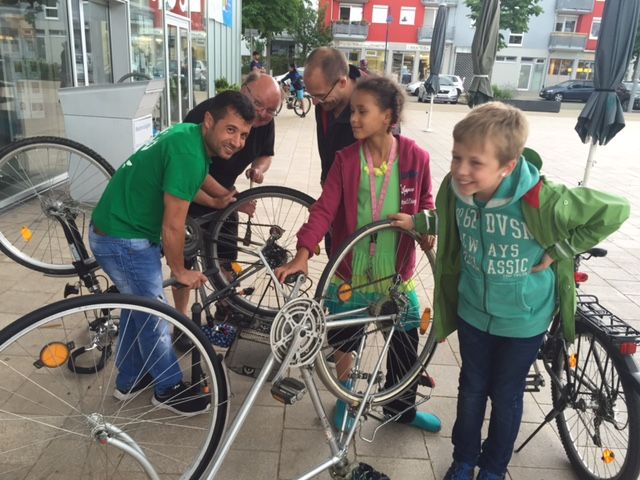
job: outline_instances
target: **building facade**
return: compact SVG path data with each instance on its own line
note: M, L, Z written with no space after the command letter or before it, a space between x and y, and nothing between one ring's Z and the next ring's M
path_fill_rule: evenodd
M231 83L240 83L240 60L241 0L129 0L46 0L40 3L33 0L7 0L0 5L0 121L0 147L17 138L38 135L65 135L64 120L59 101L59 89L96 85L111 86L134 71L139 77L164 80L164 90L156 110L158 126L164 127L181 119L194 104L208 97L215 79L225 77Z

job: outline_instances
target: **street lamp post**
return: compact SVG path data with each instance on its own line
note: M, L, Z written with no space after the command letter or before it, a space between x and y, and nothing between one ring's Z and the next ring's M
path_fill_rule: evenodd
M386 19L386 31L385 40L384 61L384 72L386 75L387 67L387 60L388 40L389 24L393 22L393 17L389 14Z

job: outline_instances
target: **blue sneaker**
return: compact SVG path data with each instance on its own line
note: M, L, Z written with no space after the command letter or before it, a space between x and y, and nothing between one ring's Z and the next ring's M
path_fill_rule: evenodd
M444 477L443 480L473 480L474 472L474 466L465 463L454 461L449 468Z
M500 475L492 473L486 470L482 469L481 469L478 476L476 480L504 480L505 478L505 474Z

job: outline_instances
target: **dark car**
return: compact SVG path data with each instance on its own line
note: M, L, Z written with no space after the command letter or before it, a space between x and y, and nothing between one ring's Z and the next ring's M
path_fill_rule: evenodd
M595 89L592 80L569 80L556 85L544 88L540 91L539 96L545 99L560 102L567 100L572 101L581 101L586 102ZM630 93L624 85L620 84L616 90L618 96L623 107L625 109L630 97Z

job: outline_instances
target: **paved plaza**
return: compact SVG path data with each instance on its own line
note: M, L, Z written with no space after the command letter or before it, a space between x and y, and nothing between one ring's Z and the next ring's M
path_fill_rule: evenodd
M591 275L583 291L595 294L615 313L640 329L640 188L640 112L627 115L627 126L608 145L598 147L596 153L597 163L592 173L590 186L625 196L633 204L631 217L622 228L602 245L609 250L608 258L591 260L585 269ZM241 432L219 478L238 480L270 480L295 478L328 457L329 450L308 398L286 409L264 390ZM351 450L357 460L371 464L395 480L441 480L450 462L452 448L450 440L455 414L459 357L456 337L452 336L439 346L429 371L437 383L430 400L419 408L438 414L444 425L440 434L429 434L407 426L391 425L380 430L372 444L358 438ZM317 151L314 115L300 119L286 108L276 120L276 154L265 183L293 187L316 197L320 194L320 161ZM581 105L564 105L558 114L528 113L531 130L528 145L539 152L544 162L543 173L553 180L575 185L582 179L589 147L581 143L574 129ZM469 111L465 105L435 105L430 132L426 132L428 106L417 103L414 97L409 99L402 124L402 132L430 152L434 192L449 168L452 128ZM50 278L23 268L0 253L0 326L4 326L39 306L61 299L65 280ZM514 455L509 470L510 478L516 480L556 480L575 479L556 432L552 426L546 426L523 452ZM526 394L524 416L518 444L540 423L551 407L550 394L545 391L535 394ZM251 384L251 379L231 374L233 417ZM326 391L320 391L329 410L334 401ZM375 425L369 421L363 428L365 434L370 435ZM238 183L238 190L247 189L248 183ZM329 475L325 473L317 478L328 479Z

